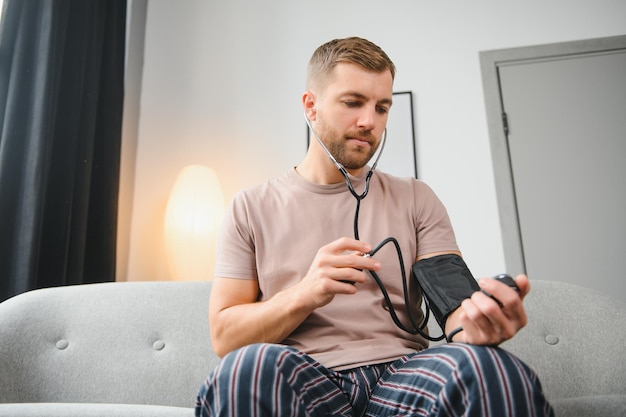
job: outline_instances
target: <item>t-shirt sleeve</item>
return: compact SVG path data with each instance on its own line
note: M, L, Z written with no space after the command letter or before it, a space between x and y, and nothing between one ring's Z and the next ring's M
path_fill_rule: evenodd
M227 210L221 225L217 248L217 259L215 271L215 277L243 279L252 279L256 280L258 277L256 265L254 234L251 224L249 207L246 197L244 193L239 193L234 197Z
M417 257L437 252L455 251L459 250L452 225L449 216L445 207L441 201L430 187L422 181L416 180L414 188L415 194L415 218L417 241Z

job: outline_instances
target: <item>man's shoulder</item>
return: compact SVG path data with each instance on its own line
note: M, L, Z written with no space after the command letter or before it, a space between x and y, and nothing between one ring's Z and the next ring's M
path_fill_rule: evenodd
M381 182L385 184L390 187L405 188L411 188L417 191L431 192L432 190L430 186L425 182L423 180L412 177L401 177L382 171L376 171Z
M236 193L233 197L234 201L248 201L261 200L284 194L289 187L289 184L291 175L289 171L277 176L266 180L257 184L246 187Z

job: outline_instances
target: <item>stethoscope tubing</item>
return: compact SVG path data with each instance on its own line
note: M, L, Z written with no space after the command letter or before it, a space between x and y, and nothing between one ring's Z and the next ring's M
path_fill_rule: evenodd
M446 334L433 338L424 331L427 325L430 311L427 300L424 298L427 307L424 319L421 325L417 324L411 313L408 292L408 286L401 249L397 240L392 237L388 237L381 242L371 251L363 256L371 257L383 247L390 242L394 244L398 257L402 276L405 308L412 328L409 328L402 323L396 313L387 291L382 281L376 272L372 271L368 271L374 279L379 287L382 293L392 319L395 325L402 330L413 335L418 334L428 340L433 341L438 341L444 338ZM305 113L304 117L309 128L315 138L344 177L347 186L350 192L356 200L356 204L354 220L354 238L359 241L359 230L358 223L361 201L368 195L370 184L370 180L381 156L387 139L387 129L384 130L379 151L374 163L366 176L364 189L361 194L357 193L353 186L348 173L344 166L334 158L312 127L310 121Z

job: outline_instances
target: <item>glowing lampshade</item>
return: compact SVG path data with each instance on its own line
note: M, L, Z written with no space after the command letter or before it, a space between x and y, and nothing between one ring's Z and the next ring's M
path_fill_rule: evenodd
M191 165L186 167L181 171L174 184L167 206L165 217L165 242L169 265L176 280L206 280L211 278L214 257L216 234L223 215L224 205L223 195L215 171L205 166Z

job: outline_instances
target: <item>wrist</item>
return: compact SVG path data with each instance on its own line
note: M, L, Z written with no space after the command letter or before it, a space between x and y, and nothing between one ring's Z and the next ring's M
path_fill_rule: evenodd
M464 330L462 326L458 326L445 336L448 343L451 343L455 341L454 339L458 334Z

